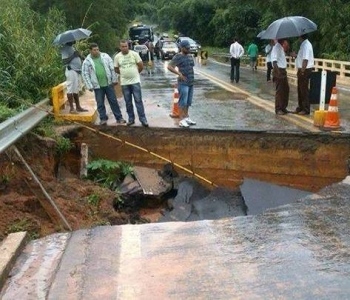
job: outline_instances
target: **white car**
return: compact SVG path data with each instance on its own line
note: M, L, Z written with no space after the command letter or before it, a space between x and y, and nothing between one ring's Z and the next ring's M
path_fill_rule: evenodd
M143 61L147 61L150 60L149 57L149 50L147 46L145 45L135 45L133 49L134 51L139 53L140 56Z

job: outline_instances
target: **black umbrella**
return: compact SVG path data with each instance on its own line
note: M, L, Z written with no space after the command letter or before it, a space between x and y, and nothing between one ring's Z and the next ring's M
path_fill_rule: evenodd
M91 35L92 32L89 30L83 28L79 28L77 29L69 30L57 35L53 42L53 45L60 45L65 44L69 42L72 42L77 41L82 39L87 38Z
M297 37L317 30L317 25L312 21L304 17L300 16L288 16L290 17L285 17L277 20L270 24L268 28L263 32L258 34L261 39L279 39L293 37Z

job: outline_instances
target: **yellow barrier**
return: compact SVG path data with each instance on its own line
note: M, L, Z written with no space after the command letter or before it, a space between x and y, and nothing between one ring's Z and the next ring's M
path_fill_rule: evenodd
M52 96L53 108L54 116L56 120L66 120L86 122L92 122L96 121L97 113L95 101L93 96L85 95L89 97L80 97L80 99L85 98L83 106L89 110L86 112L82 112L71 114L68 109L66 109L65 105L67 100L66 93L66 83L64 82L52 88Z
M66 100L66 84L64 83L62 83L52 88L52 96L53 106L53 110L55 117L56 118L60 113L61 108L64 107Z

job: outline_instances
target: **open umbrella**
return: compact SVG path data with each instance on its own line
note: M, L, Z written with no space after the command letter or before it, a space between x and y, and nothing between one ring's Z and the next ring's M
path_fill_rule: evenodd
M261 34L260 39L279 39L293 37L297 37L317 30L317 25L312 21L307 18L300 16L288 16L290 17L285 17L277 20L270 24L268 28Z
M57 35L53 42L53 45L60 45L65 44L69 42L72 42L80 40L86 38L90 36L92 32L89 30L83 28L79 28L77 29L69 30Z
M262 30L257 36L257 38L261 38L261 37L265 32L267 30Z

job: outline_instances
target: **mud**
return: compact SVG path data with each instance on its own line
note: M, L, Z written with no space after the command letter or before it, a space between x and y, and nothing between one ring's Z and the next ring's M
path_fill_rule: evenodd
M115 211L113 207L115 199L115 193L88 180L80 180L79 175L77 161L72 158L71 154L63 156L59 160L55 152L55 142L50 139L45 139L29 133L25 138L17 144L19 150L65 218L73 230L93 227L99 225L117 225L150 221L143 217L142 213L147 214L147 210L141 212L132 210L124 211ZM66 231L61 224L54 221L43 208L38 199L37 191L33 191L33 179L12 150L6 152L0 155L0 240L4 239L10 232L28 231L31 238L38 238L56 232ZM53 211L49 212L52 216Z

